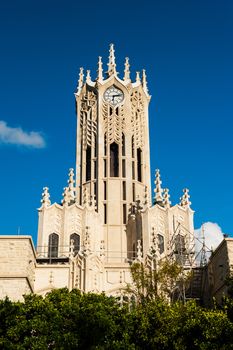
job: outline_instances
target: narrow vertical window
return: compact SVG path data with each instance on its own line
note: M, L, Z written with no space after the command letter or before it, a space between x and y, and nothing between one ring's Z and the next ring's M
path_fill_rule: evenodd
M95 151L94 154L96 158L97 156L97 137L95 134L94 138L95 146Z
M135 180L135 164L133 160L132 165L132 179Z
M59 238L58 234L54 233L53 233L49 235L48 250L48 257L50 258L54 258L58 257L58 252Z
M110 145L110 176L113 177L118 177L119 175L119 151L118 144L116 144L115 142Z
M92 180L91 179L91 147L89 146L87 146L86 153L86 181Z
M104 182L104 200L108 199L107 198L107 184L105 180Z
M107 177L107 161L108 160L104 159L104 177Z
M122 177L126 177L126 172L125 159L123 159L122 162Z
M134 152L134 136L132 136L132 157L133 159L135 155Z
M107 136L105 132L104 137L104 154L106 157L107 153Z
M126 204L123 204L123 224L126 224L127 212L127 208Z
M122 156L125 156L125 136L123 132L122 135Z
M104 224L107 224L107 204L104 204Z
M117 107L115 111L115 112L118 117L119 113L119 107Z
M142 153L140 148L137 148L137 171L138 181L142 182L140 181L142 181L142 176L141 161L141 153Z
M126 200L126 181L123 181L122 184L122 196L123 200Z
M133 202L135 202L135 197L136 199L135 192L135 183L133 183L132 186L132 192Z

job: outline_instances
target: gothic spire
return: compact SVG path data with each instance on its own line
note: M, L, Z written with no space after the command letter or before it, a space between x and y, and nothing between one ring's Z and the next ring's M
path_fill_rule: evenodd
M92 82L91 81L90 70L87 70L86 81L88 83Z
M189 189L185 188L184 190L183 188L183 194L181 198L180 199L180 204L182 207L189 208L191 204L190 200Z
M80 67L79 77L77 91L78 95L80 93L83 85L84 79L83 67Z
M50 198L49 189L48 187L44 187L43 190L41 202L42 203L42 207L44 207L45 208L50 206L51 204Z
M163 202L163 191L161 187L162 182L160 178L160 173L159 169L156 169L155 178L155 182L154 180L155 185L154 194L155 192L154 199L154 204L162 204Z
M163 202L165 208L169 208L171 203L170 201L170 197L169 190L168 188L165 188L163 194L164 199Z
M62 204L66 204L70 205L74 203L75 202L75 198L74 179L74 171L71 167L69 170L68 179L68 186L64 188Z
M136 73L136 82L140 82L138 83L142 82L140 80L140 73L138 70Z
M125 62L124 77L124 81L126 81L130 80L130 69L129 58L127 57L125 58Z
M103 79L103 73L102 62L102 58L103 57L99 56L98 64L97 75L97 81L102 81Z
M74 201L75 199L75 193L74 182L75 184L74 175L74 169L72 168L69 169L69 175L68 173L69 178L68 180L68 184L70 199Z
M146 75L146 71L147 70L143 69L142 74L142 85L146 94L148 94L147 79Z
M115 55L114 44L110 44L109 56L108 71L107 70L108 76L114 75L112 74L117 74L116 70Z

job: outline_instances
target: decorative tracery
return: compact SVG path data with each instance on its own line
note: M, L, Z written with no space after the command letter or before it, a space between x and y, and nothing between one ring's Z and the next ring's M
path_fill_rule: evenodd
M143 149L142 148L144 144L144 131L145 123L144 108L144 104L143 100L142 95L138 90L135 90L131 95L131 107L132 112L131 117L131 124L134 137L135 147Z

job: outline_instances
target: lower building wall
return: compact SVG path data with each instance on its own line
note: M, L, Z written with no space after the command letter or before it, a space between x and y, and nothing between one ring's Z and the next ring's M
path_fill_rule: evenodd
M37 265L35 272L35 285L34 292L37 294L44 295L46 294L53 289L62 288L66 287L70 289L70 280L72 277L70 273L70 265L54 265L50 264L52 265Z
M0 278L0 299L5 299L7 296L10 300L15 301L22 301L24 300L23 295L29 294L33 292L31 288L27 278L24 277L20 278L16 277L12 277L10 278Z

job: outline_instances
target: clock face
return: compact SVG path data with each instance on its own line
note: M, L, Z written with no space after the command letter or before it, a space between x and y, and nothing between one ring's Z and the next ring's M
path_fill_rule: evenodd
M124 96L123 92L114 86L111 86L105 91L104 96L105 101L115 106L116 105L122 102L124 98Z

